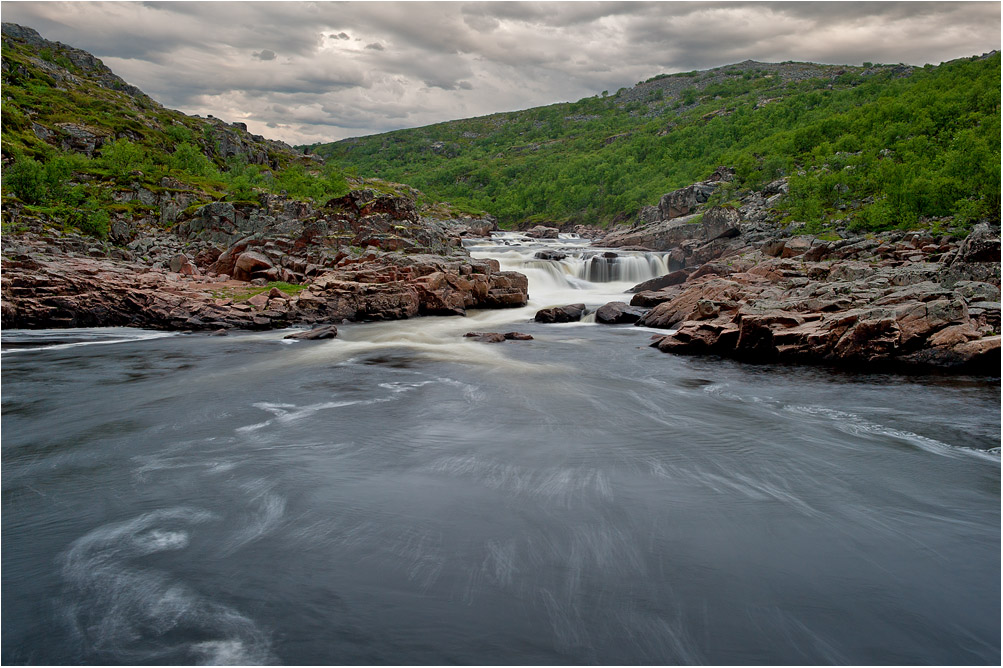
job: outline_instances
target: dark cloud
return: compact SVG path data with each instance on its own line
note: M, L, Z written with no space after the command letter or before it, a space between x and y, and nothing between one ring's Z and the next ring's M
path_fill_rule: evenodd
M986 2L397 2L244 2L3 2L4 20L30 25L46 37L86 49L101 58L121 76L171 108L246 122L253 131L290 142L327 140L575 99L633 84L659 73L711 68L750 58L765 61L802 60L838 63L883 62L934 63L1000 48L999 3Z

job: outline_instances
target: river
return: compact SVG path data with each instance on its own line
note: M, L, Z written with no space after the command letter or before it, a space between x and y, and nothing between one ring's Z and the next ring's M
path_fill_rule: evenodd
M524 309L473 312L467 317L342 325L334 341L283 341L284 332L180 335L124 329L2 332L2 659L5 664L285 663L290 664L1000 664L1000 379L851 374L819 368L753 366L720 359L676 357L648 347L653 331L631 326L532 323L536 308L575 302L598 306L664 269L663 257L648 255L594 262L580 239L546 242L571 254L559 262L531 258L544 245L507 234L469 249L529 275L531 303ZM534 340L488 344L461 338L468 331L526 331Z

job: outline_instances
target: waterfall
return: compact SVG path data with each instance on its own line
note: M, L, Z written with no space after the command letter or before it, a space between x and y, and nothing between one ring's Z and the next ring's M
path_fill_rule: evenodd
M666 253L631 251L591 247L591 241L574 234L561 234L559 239L531 239L518 232L494 232L489 239L464 239L464 245L473 257L497 260L502 270L520 272L528 277L530 300L535 307L581 302L599 304L615 300L629 301L623 293L630 287L646 280L669 273Z

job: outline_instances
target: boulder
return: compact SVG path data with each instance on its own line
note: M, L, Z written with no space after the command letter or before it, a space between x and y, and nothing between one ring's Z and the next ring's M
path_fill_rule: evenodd
M337 335L337 327L334 325L327 325L305 331L293 333L286 335L283 339L304 340L319 340L335 338Z
M272 261L266 256L261 253L254 251L245 251L236 258L233 271L233 277L237 280L251 280L257 273L266 271L273 268Z
M1001 259L1001 246L1000 231L998 227L994 229L984 222L975 226L960 246L951 264L966 262L994 262L999 263Z
M658 206L662 220L669 220L690 214L695 210L698 205L707 201L717 186L705 182L691 185L664 195L660 200Z
M170 259L169 264L170 271L184 275L192 276L198 273L198 271L185 254L177 254Z
M646 310L638 307L630 306L624 302L618 301L605 304L596 311L596 320L601 323L608 324L620 324L635 323L646 314Z
M540 225L538 225L531 228L524 233L526 237L542 239L557 239L559 236L559 228L551 227Z
M534 253L534 258L536 259L558 261L566 258L567 254L556 251L548 250L544 250Z
M503 342L507 339L504 334L493 332L468 332L464 334L464 338L470 338L474 340L489 343L498 343Z
M740 218L739 212L731 207L715 206L704 212L702 220L704 240L709 241L720 238L729 238L738 236L740 232L739 226Z
M539 310L535 315L535 321L543 323L552 323L575 322L580 321L585 312L585 305L582 303L549 308Z
M506 340L533 340L533 336L525 333L517 332L508 332L503 335Z

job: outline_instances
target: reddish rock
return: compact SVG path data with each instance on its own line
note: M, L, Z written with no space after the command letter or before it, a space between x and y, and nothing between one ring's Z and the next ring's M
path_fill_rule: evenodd
M499 343L503 342L507 339L504 334L493 332L467 332L464 337L487 343Z
M268 296L263 293L259 293L245 300L246 303L259 310L264 309L268 302Z
M539 310L535 315L534 320L543 323L556 323L575 322L580 321L585 312L585 305L581 303L564 306L548 308Z
M234 264L233 275L236 280L250 280L255 274L269 270L273 268L272 261L266 256L261 253L254 251L245 251L238 256Z

